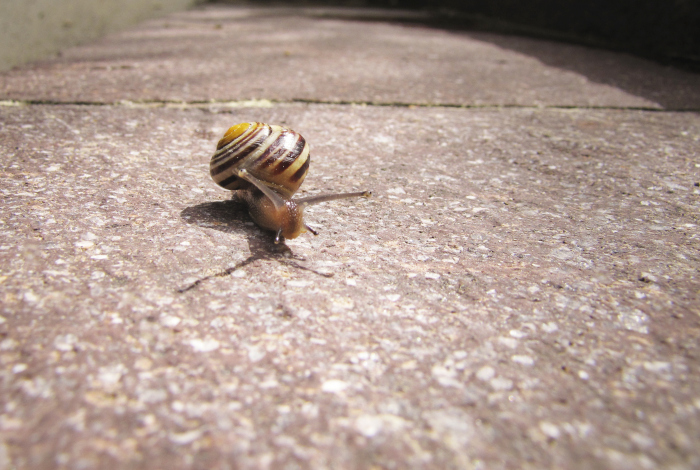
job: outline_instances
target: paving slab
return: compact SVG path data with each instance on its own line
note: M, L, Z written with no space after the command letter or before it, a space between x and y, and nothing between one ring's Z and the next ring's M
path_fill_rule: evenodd
M166 85L137 97L133 78L102 89L93 78L26 89L0 103L0 468L635 468L698 468L700 427L700 243L700 114L690 111L626 108L620 97L651 99L609 87L617 109L566 108L562 102L539 108L533 100L519 107L375 106L365 91L356 104L280 102L274 76L255 96L212 94L173 105ZM218 139L230 125L245 121L274 122L300 131L311 144L313 164L299 195L372 189L373 198L333 202L308 208L306 220L320 236L303 235L281 247L251 222L242 204L211 181L207 165ZM90 47L66 51L66 62L30 67L2 76L2 84L31 82L44 67L79 67L90 50L103 51L134 33L130 47L114 53L110 63L131 62L130 52L150 50L142 64L160 60L148 38L163 33L158 22ZM304 23L311 28L332 20L338 29L388 28L395 35L406 26L322 18ZM169 23L202 23L201 17L248 14L216 7L170 17ZM182 44L178 56L197 56L181 41L184 26L160 43L163 55ZM268 27L282 16L261 14L240 22L241 27ZM414 34L435 46L456 36L418 28ZM202 86L183 79L182 61L173 70L171 91ZM688 94L682 89L655 91L669 103L680 103ZM83 105L71 102L93 86L96 94ZM534 51L572 47L532 41ZM571 101L597 99L595 86ZM410 98L426 103L435 98L425 93ZM593 61L608 54L588 51ZM317 101L332 100L319 91Z
M700 109L700 76L622 54L519 37L477 32L447 31L417 24L421 17L389 12L369 17L364 10L302 9L231 8L224 6L213 6L157 20L94 44L65 51L61 58L7 74L0 79L0 96L6 99L72 102L111 102L123 100L192 101L261 99L464 105L636 107L667 109Z
M215 109L136 109L114 106L3 106L2 151L2 348L5 452L19 468L178 467L206 468L423 466L428 467L690 468L700 463L695 439L700 435L698 266L700 118L695 114L630 111L397 109L384 107L289 105L219 112ZM281 251L248 218L243 208L209 180L207 164L214 142L230 123L247 120L278 122L300 130L312 144L314 161L303 194L370 188L375 198L312 207L306 217L322 234L294 239Z

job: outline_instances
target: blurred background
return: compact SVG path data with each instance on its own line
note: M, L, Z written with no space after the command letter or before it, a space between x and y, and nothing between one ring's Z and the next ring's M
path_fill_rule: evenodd
M216 2L248 6L291 6L300 7L329 6L415 10L423 13L413 21L438 23L443 27L486 30L559 40L630 53L671 65L700 71L700 1L696 0L387 0L252 1L220 0ZM63 48L93 40L103 35L126 28L141 21L209 2L204 0L40 0L0 0L0 71L57 54Z

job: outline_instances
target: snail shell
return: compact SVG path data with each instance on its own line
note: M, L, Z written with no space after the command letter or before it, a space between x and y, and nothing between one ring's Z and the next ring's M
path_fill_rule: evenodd
M210 161L210 173L214 181L223 188L231 190L250 188L251 183L238 176L239 171L245 170L253 177L263 182L269 187L288 199L296 192L306 177L310 163L309 146L305 139L295 131L275 125L254 122L238 124L230 128L218 143L216 152Z
M260 226L276 232L276 244L285 238L294 238L307 231L318 234L303 222L303 210L308 205L339 199L362 196L368 197L371 193L367 191L316 196L294 200L292 197L306 177L310 165L309 145L300 134L292 130L275 125L253 122L231 126L219 142L210 163L210 173L214 181L221 187L231 190L240 190L240 196L247 206L252 219Z

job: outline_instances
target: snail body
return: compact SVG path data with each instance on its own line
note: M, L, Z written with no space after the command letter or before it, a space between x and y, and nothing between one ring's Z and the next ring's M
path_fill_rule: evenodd
M303 222L303 211L306 206L332 200L363 196L368 197L371 193L367 191L326 195L297 199L291 198L303 182L308 172L310 161L309 145L301 135L290 129L275 125L254 122L238 124L230 128L219 142L210 163L210 173L214 181L223 188L238 191L248 210L253 221L261 227L276 232L276 244L286 238L292 239L308 231L316 235L318 234Z

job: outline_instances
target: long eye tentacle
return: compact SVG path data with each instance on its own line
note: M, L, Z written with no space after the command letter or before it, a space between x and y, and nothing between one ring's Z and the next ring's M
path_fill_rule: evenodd
M373 193L370 191L360 191L362 192L357 192L334 194L323 195L313 196L303 198L295 199L295 202L300 205L313 205L325 202L342 199L358 197L370 197Z

